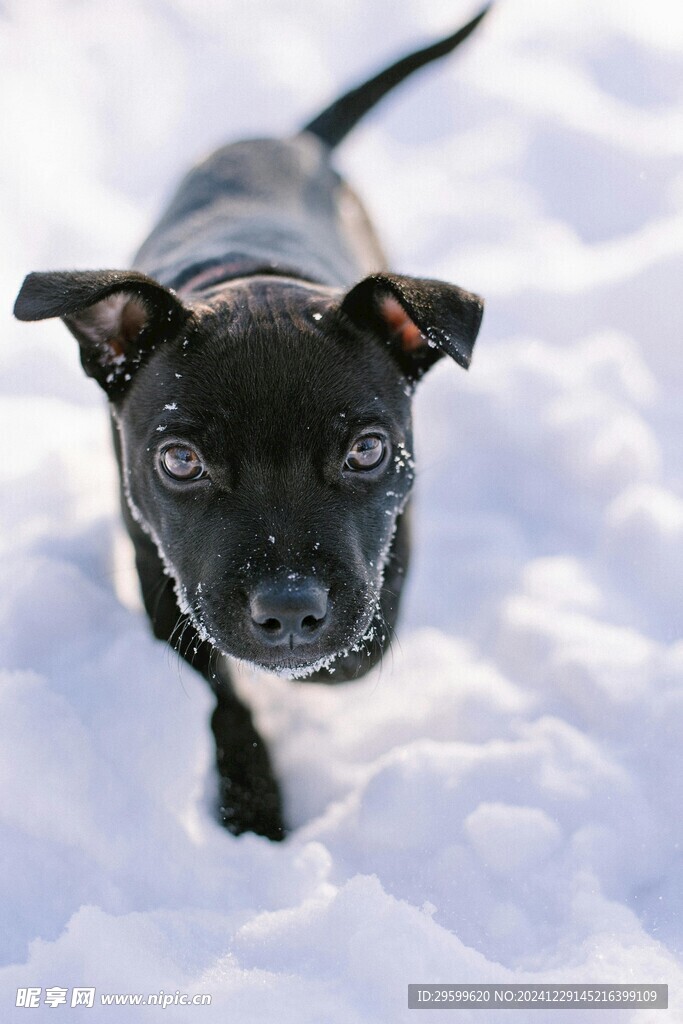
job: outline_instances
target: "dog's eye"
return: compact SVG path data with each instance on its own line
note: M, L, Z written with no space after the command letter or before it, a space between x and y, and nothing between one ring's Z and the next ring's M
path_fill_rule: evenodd
M167 474L174 479L185 481L194 481L207 474L205 468L199 456L191 447L180 444L173 444L166 447L162 452L160 458L161 465Z
M345 468L352 471L367 471L378 467L384 459L386 448L385 439L375 434L366 434L358 438L354 443L345 460Z

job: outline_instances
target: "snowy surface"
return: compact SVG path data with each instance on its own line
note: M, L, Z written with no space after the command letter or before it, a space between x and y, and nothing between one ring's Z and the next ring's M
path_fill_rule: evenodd
M229 137L289 132L340 88L473 13L462 0L163 0L6 0L0 12L2 139L0 218L2 503L0 509L0 757L1 1019L67 1019L70 1009L12 1010L17 986L96 986L99 992L209 992L213 1006L166 1010L171 1020L375 1024L413 1019L405 1007L407 982L669 982L673 1010L610 1013L612 1022L681 1019L683 870L681 861L683 481L683 304L683 18L675 0L504 0L468 50L402 91L348 142L338 161L372 209L397 271L451 279L486 296L487 314L470 374L441 364L423 385L417 404L418 528L416 559L398 645L367 682L331 689L245 673L240 681L272 743L294 832L284 845L224 833L204 811L210 758L208 688L151 636L143 615L117 597L131 572L112 556L119 527L106 415L100 393L79 369L75 343L61 325L20 326L8 312L26 270L124 266L173 184L193 159ZM83 1020L158 1020L159 1009L82 1011ZM459 1011L452 1019L483 1023L483 1015Z

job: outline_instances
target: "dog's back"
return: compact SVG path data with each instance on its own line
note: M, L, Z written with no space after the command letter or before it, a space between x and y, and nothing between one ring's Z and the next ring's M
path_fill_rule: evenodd
M134 265L160 282L177 290L206 287L213 277L220 281L257 273L286 275L330 286L347 287L363 275L384 269L384 257L357 198L330 165L330 148L308 131L288 140L249 140L222 147L189 173L180 186L165 215L136 255Z

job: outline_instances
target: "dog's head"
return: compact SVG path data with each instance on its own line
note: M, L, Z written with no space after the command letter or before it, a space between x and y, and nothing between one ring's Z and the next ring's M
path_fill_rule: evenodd
M60 316L79 342L83 367L107 391L120 440L122 482L132 516L153 539L175 585L181 610L190 615L200 635L228 654L275 671L304 675L360 644L372 629L393 534L413 481L410 401L417 380L445 353L467 368L481 319L483 305L477 297L445 283L374 274L345 294L290 279L263 276L228 283L185 301L144 274L124 271L31 274L25 281L14 310L23 321Z

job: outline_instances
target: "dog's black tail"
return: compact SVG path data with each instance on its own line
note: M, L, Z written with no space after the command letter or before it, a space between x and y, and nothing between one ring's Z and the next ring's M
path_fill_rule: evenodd
M412 73L434 60L448 54L467 38L478 25L492 5L488 4L477 16L450 36L415 52L399 60L368 81L346 93L305 126L304 130L315 135L331 148L337 145L366 113L390 91Z

